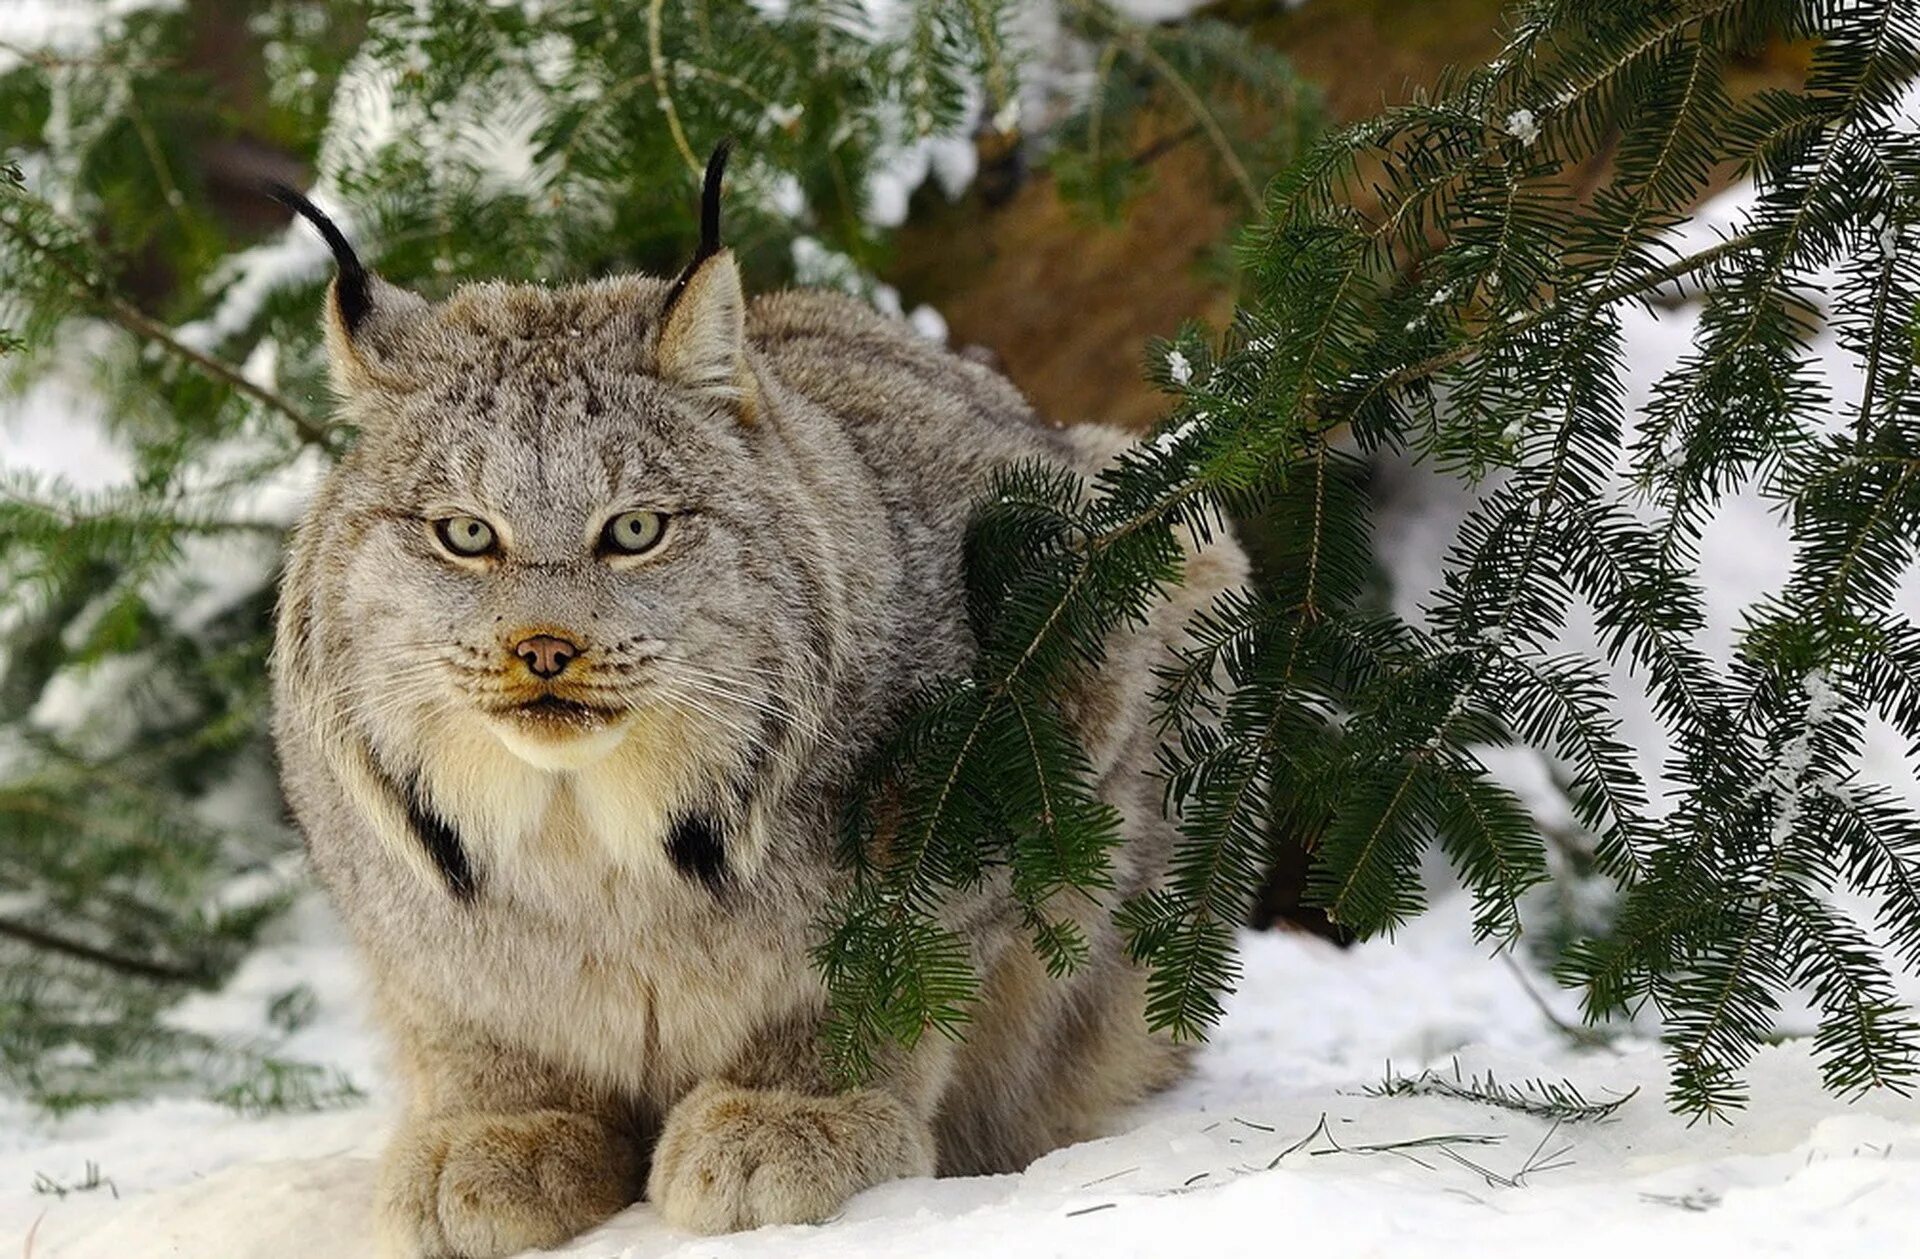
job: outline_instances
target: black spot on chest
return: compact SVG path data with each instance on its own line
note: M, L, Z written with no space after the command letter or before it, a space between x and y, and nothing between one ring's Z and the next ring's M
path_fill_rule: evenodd
M453 825L423 800L419 784L415 782L402 792L411 826L445 881L451 894L459 901L471 903L477 897L478 885L464 845Z
M703 813L691 813L680 818L673 824L666 841L667 852L676 869L686 878L699 881L717 895L724 890L728 876L723 825L716 818Z

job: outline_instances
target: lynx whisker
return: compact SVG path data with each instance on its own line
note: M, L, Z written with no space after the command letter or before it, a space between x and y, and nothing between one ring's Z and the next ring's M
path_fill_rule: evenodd
M750 741L756 737L756 732L737 719L727 715L712 706L696 692L691 694L682 686L661 687L660 696L663 703L695 712L743 740Z
M699 684L705 692L721 699L751 708L763 714L800 727L813 734L822 733L816 719L801 712L774 695L750 691L741 680L723 675L690 667L687 671L689 675L684 681Z

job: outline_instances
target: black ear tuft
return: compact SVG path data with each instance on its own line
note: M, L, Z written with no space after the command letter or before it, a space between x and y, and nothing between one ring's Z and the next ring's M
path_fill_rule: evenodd
M368 274L341 230L305 196L287 185L270 181L264 186L266 193L308 221L319 233L331 251L337 266L336 298L341 318L347 332L351 335L371 311L372 303Z
M705 172L702 190L700 244L694 256L674 280L662 309L662 317L671 310L693 275L706 260L721 251L721 195L725 168L734 143L730 137L720 141L711 154Z
M721 140L710 156L703 181L701 223L701 240L696 263L721 250L720 228L721 194L724 171L734 143L730 137Z

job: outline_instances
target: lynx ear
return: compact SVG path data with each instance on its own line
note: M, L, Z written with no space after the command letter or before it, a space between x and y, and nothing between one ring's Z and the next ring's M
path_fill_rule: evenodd
M402 384L404 375L399 369L404 336L428 314L429 308L423 298L388 283L366 269L342 231L304 195L284 184L268 183L266 192L312 225L333 254L337 272L329 290L324 321L330 364L336 388L347 395L371 383Z
M720 191L731 141L723 141L714 151L707 165L703 187L700 249L672 284L660 315L656 354L657 371L663 379L729 404L748 422L757 414L757 392L745 356L745 301L736 259L720 242Z
M731 251L723 249L701 261L680 286L662 318L657 349L657 369L662 378L696 392L733 400L744 400L745 382L751 379L744 360L744 326L745 304L738 269Z

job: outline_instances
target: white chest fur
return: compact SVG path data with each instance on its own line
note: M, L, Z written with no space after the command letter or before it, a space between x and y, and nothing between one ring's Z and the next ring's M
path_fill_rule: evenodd
M457 828L471 855L494 877L513 887L525 882L529 893L542 888L564 899L589 867L604 866L636 876L674 876L663 842L676 812L696 795L699 765L713 759L712 750L701 745L699 732L672 712L635 714L617 729L590 734L559 750L551 739L523 748L524 740L477 716L457 717L425 736L421 750L422 779L429 802Z
M622 1088L658 1096L675 1094L701 1076L723 1068L756 1030L819 997L808 959L806 916L748 912L673 866L666 847L667 830L693 794L697 750L684 742L694 732L641 718L604 754L575 769L544 769L515 754L481 721L448 723L424 750L421 778L429 803L455 826L482 878L474 935L462 942L464 971L457 997L465 1013L508 1038Z

